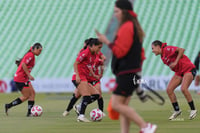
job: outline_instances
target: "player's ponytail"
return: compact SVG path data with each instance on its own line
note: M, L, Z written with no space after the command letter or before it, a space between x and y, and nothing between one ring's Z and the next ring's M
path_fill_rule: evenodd
M30 47L30 48L26 53L26 54L25 53L23 57L28 53L29 52L30 52L36 48L37 49L42 48L42 45L39 43L35 43L34 45ZM18 67L20 65L21 61L23 58L18 58L18 59L15 60L15 63Z

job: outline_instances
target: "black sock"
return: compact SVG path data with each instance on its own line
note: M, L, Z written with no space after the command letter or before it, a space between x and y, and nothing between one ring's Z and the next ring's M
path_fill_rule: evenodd
M99 100L98 98L98 105L99 109L103 112L104 102L102 96Z
M191 110L195 110L195 108L193 100L190 102L188 102L189 106L190 106Z
M90 100L89 104L93 102L99 98L99 94L94 94L90 96L91 100Z
M34 105L35 102L33 101L28 101L28 113L26 114L31 114L31 109Z
M21 99L19 98L16 99L10 103L6 105L8 105L8 108L10 108L17 105L22 103Z
M73 96L70 101L66 110L67 111L69 112L73 107L75 103L76 103L79 98L76 98L74 93Z
M85 114L85 111L88 104L91 100L91 97L89 96L83 96L83 100L81 104L80 114Z
M174 102L176 103L172 103L173 107L175 111L179 111L180 110L179 107L178 102Z

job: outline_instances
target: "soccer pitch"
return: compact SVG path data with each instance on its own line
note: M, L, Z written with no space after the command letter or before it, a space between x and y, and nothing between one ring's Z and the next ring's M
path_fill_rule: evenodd
M120 128L119 121L114 121L109 119L108 116L104 117L101 122L81 123L76 121L77 116L73 109L71 111L69 116L63 117L62 114L66 107L71 97L72 93L54 94L36 94L36 100L35 104L42 106L43 110L43 115L40 117L30 117L28 118L25 116L27 111L27 102L21 104L21 105L14 107L9 110L9 116L6 116L4 112L4 104L11 101L18 97L22 95L18 93L12 93L10 94L0 94L1 107L0 114L0 133L55 133L120 133ZM183 111L181 116L180 116L175 120L169 122L168 118L171 114L172 108L171 104L165 92L161 92L162 96L164 96L167 102L162 106L157 105L150 101L144 103L140 102L136 95L134 95L130 104L145 120L158 125L157 133L200 133L200 115L197 114L196 118L192 120L188 120L189 112L188 113L189 107L184 97L180 91L176 92L178 99L180 108ZM195 103L197 110L200 106L200 96L193 92L192 93L193 99ZM106 115L107 113L107 107L110 96L107 92L103 94L105 104L104 108ZM89 118L89 113L93 108L97 108L97 102L92 103L94 104L89 105L86 111L86 117ZM139 133L139 128L132 122L130 133Z

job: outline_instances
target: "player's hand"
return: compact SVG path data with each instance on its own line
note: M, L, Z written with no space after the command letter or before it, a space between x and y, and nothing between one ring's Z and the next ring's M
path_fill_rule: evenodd
M77 74L76 76L76 82L78 85L81 81L79 76Z
M96 75L92 76L97 79L100 79L100 76Z
M32 80L33 82L34 78L34 77L30 75L28 76L29 80Z
M172 63L168 66L172 69L178 64L175 62Z
M95 31L95 32L98 38L98 40L107 45L111 43L110 42L105 35L102 34L96 30Z

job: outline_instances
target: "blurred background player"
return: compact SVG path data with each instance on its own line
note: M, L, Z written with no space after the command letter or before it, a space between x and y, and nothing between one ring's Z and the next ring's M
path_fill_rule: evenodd
M133 10L132 4L127 0L116 0L114 10L114 15L115 15L119 23L118 31L117 31L114 42L110 42L105 35L101 34L97 31L95 31L100 41L104 43L111 49L113 54L112 61L112 72L115 73L117 86L112 95L112 108L120 113L120 117L121 133L128 133L130 128L131 121L136 123L140 128L142 133L154 133L157 127L156 125L145 122L137 112L132 108L128 105L130 101L132 95L135 90L139 85L138 83L134 84L133 79L139 80L140 78L137 72L141 72L142 66L141 60L142 44L145 34L138 21L137 15Z
M185 54L184 56L184 51L186 51L182 48L177 47L173 46L167 46L167 43L162 43L162 42L158 40L154 40L156 41L152 42L152 51L156 56L158 55L162 55L160 56L164 64L170 67L171 70L175 72L175 74L171 79L167 87L167 93L170 100L174 109L174 110L173 114L169 117L169 120L173 120L174 119L181 114L182 111L180 110L176 96L174 92L175 89L180 85L181 85L181 90L185 97L189 105L191 110L190 112L189 119L192 119L196 117L197 111L195 108L193 100L191 95L188 89L194 78L195 78L196 72L195 66Z
M199 86L200 80L200 68L199 70L200 64L200 51L199 51L196 58L195 59L194 65L196 66L196 70L197 72L195 80L195 86ZM196 91L198 92L196 93L200 94L200 89Z
M89 76L91 76L90 69L91 71L92 66L94 63L96 56L96 54L100 51L102 47L102 43L97 40L99 39L93 39L89 44L89 46L84 50L80 52L74 64L74 70L76 74L76 82L78 85L77 87L79 92L82 97L83 95L83 101L81 105L80 113L77 119L78 122L88 122L90 121L86 118L85 117L85 111L88 104L98 99L99 97L99 93L95 88L91 89L91 86L88 84Z
M21 92L22 96L16 99L10 103L9 104L5 104L5 112L7 116L8 114L8 110L12 107L18 105L27 100L28 100L28 108L27 117L31 116L31 108L33 107L35 100L35 92L33 87L31 84L30 80L34 80L34 77L30 74L35 64L35 56L39 56L41 54L42 50L42 45L39 43L35 43L30 49L24 56L21 60L17 60L16 63L18 67L18 68L14 76L14 81L17 88L20 92Z

